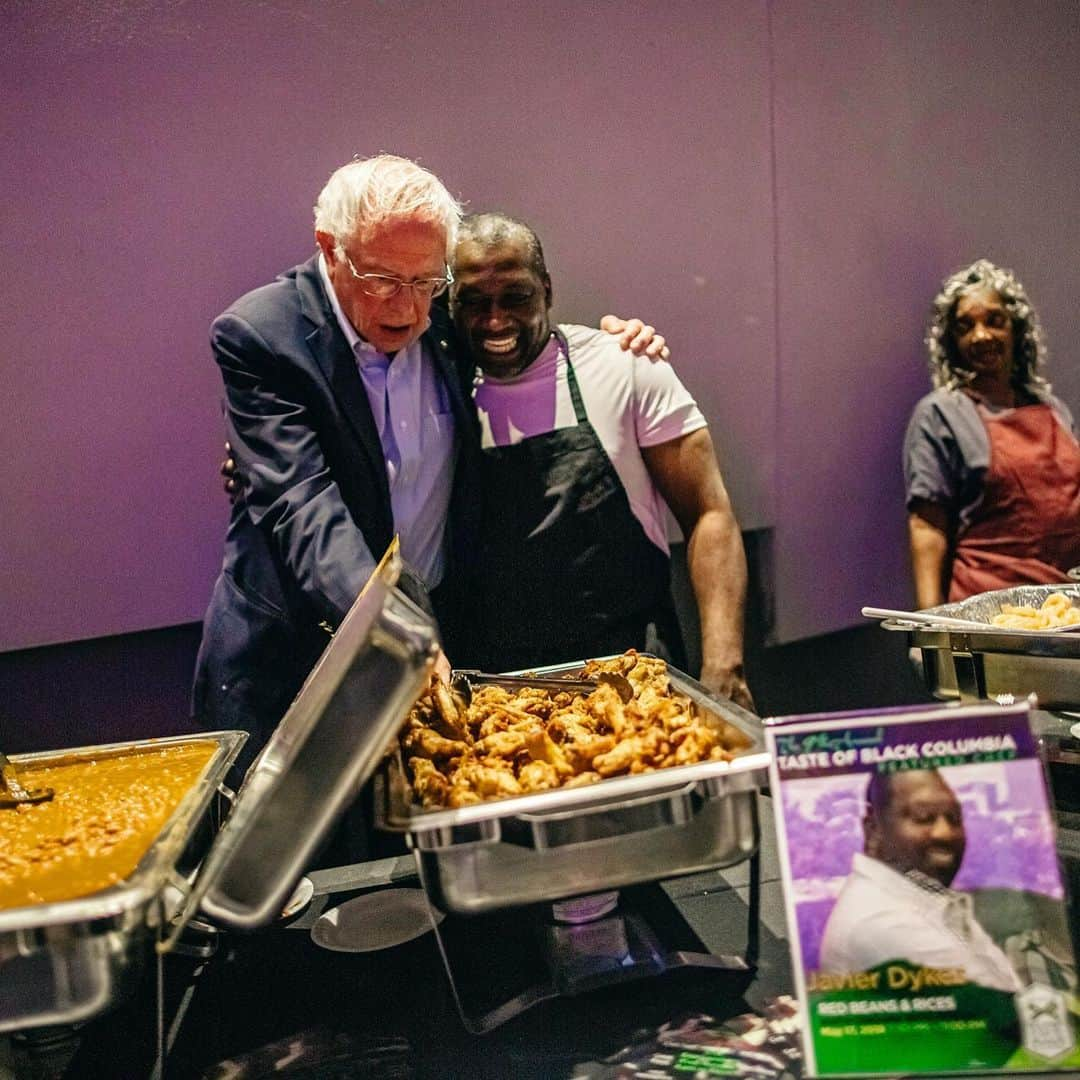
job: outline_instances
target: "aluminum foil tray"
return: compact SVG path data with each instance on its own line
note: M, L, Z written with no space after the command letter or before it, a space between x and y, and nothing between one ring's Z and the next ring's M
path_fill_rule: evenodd
M701 713L729 723L747 735L747 747L730 762L709 762L600 781L585 787L552 790L448 810L425 810L413 802L400 752L388 760L376 778L376 813L379 826L406 833L417 861L421 880L433 904L443 911L466 915L612 889L631 884L735 864L752 856L759 841L757 791L766 774L769 760L759 718L731 702L711 696L699 683L675 669L668 669L672 687L694 701ZM537 669L537 675L562 675L581 670L577 662Z
M149 948L149 942L167 917L162 898L167 884L186 875L211 844L214 833L212 818L217 794L229 768L247 738L243 732L224 731L11 756L16 765L51 764L154 749L169 745L209 741L217 743L217 749L130 876L117 884L87 897L0 910L0 1032L44 1025L71 1024L88 1019L115 1003L130 987Z
M1080 707L1080 634L1007 630L988 625L991 618L1000 612L1003 604L1039 607L1052 592L1062 592L1080 607L1080 584L1049 585L1027 585L981 593L968 599L927 609L934 614L988 622L986 630L937 629L925 626L912 630L910 625L886 619L882 624L886 629L910 631L913 644L921 649L926 683L931 693L942 700L1017 699L1035 693L1040 707L1047 709L1075 709Z

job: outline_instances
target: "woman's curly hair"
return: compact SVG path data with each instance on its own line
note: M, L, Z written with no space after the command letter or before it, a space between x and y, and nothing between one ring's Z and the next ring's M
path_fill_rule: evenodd
M971 381L975 374L962 366L953 337L953 320L959 299L969 292L985 289L995 292L1011 316L1014 336L1014 366L1011 381L1014 387L1040 397L1050 391L1050 384L1041 373L1046 357L1046 348L1038 318L1022 284L1010 270L999 267L985 259L978 259L970 265L950 275L933 301L926 339L931 377L935 388L956 389Z

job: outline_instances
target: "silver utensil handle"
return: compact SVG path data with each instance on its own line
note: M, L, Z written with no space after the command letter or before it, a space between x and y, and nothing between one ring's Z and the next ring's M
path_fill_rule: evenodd
M896 610L866 606L861 609L863 615L870 618L890 618L915 624L985 630L996 629L990 623L944 616L925 612Z
M570 691L594 691L598 684L596 680L588 679L571 679L547 676L504 675L464 669L452 671L450 683L452 687L457 679L463 679L474 685L496 685L511 688L531 688Z

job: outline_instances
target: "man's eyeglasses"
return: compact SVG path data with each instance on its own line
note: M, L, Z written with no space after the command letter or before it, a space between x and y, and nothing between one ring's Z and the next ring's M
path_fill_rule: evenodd
M372 273L361 274L355 267L347 253L342 252L352 275L361 283L361 287L367 295L384 300L388 300L394 297L405 287L411 288L416 295L424 299L430 299L445 292L454 279L449 266L446 267L446 276L407 281L391 276Z

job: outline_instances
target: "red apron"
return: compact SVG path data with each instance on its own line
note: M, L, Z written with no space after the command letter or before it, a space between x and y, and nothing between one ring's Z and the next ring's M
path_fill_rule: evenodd
M983 496L970 522L957 537L948 599L953 602L984 591L1024 584L1047 584L1068 581L1064 571L1080 564L1080 445L1058 420L1050 404L1027 405L995 415L979 403L978 410L990 440L990 462L984 480Z

